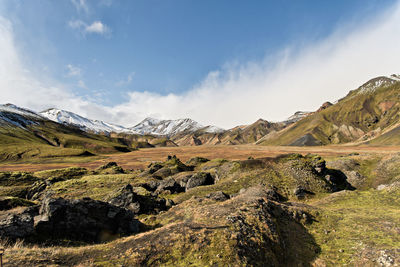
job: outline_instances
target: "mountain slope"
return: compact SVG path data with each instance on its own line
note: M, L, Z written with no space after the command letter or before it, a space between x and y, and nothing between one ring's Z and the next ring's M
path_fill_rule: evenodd
M188 118L184 119L170 120L160 120L152 118L146 118L141 122L133 127L129 128L131 130L140 134L160 135L167 136L172 136L183 132L188 133L192 133L196 131L201 130L208 133L216 133L224 131L223 129L213 126L204 126L193 120Z
M70 156L91 155L101 153L111 153L121 151L129 151L129 147L118 139L105 136L88 133L76 128L54 122L32 111L15 106L7 103L7 105L0 105L0 160L17 160L21 158L48 158L60 156Z
M394 75L389 77L377 77L367 82L357 89L349 92L347 96L340 100L334 105L328 105L313 114L306 117L294 124L276 134L265 137L260 143L264 145L317 145L336 144L368 140L372 135L379 136L379 133L395 125L400 122L400 81L399 77ZM384 142L390 144L390 140Z
M278 131L282 129L288 125L284 122L275 123L260 119L254 123L249 125L243 126L239 126L223 132L211 133L203 130L199 130L189 134L185 133L178 134L171 137L174 142L180 146L191 145L233 145L254 143L264 136L272 132Z
M109 133L113 132L122 133L129 133L133 134L137 133L122 126L121 126L97 120L93 120L85 118L77 114L68 111L53 108L40 112L40 115L58 123L76 126L82 130L97 133Z

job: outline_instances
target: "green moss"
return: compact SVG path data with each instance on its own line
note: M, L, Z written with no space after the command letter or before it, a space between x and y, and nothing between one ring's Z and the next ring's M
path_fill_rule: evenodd
M88 170L84 168L76 167L72 167L68 168L51 170L48 170L36 172L33 174L36 176L43 179L49 179L49 181L54 182L58 181L71 179L81 177L89 172L88 171Z
M8 186L25 185L29 185L33 183L39 179L32 174L33 173L23 172L0 172L0 185L3 186Z
M399 211L400 200L399 195L400 191L378 191L370 188L370 190L358 192L341 192L318 202L314 205L319 208L316 217L316 221L308 227L310 232L315 238L317 242L321 247L321 254L319 258L325 261L327 265L337 266L340 265L351 265L355 255L363 249L372 247L376 250L391 249L400 246L400 236L395 232L400 226L400 209ZM343 253L338 251L343 249Z

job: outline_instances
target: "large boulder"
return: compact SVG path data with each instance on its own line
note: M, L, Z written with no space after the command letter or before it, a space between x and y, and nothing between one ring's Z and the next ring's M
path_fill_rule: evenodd
M178 193L183 192L185 191L184 187L183 187L172 178L170 178L160 181L159 185L156 191L154 192L159 193L168 191L171 193Z
M130 210L135 213L139 213L141 207L139 201L138 196L133 190L132 186L128 183L127 185L120 189L119 193L109 201L109 203L118 207L124 208Z
M214 183L214 180L210 173L206 172L199 172L195 174L188 180L188 181L186 185L186 191L192 188L205 185L210 185Z
M117 237L139 232L139 221L134 218L134 213L126 209L114 206L108 203L85 198L78 200L68 200L60 198L56 199L52 198L45 198L43 201L39 211L39 215L34 217L34 227L36 235L43 238L76 240L90 242L99 242L112 239Z
M38 215L39 206L33 206L35 207L30 207L22 210L14 211L8 213L4 213L0 215L0 237L7 239L13 240L25 238L34 235L34 216Z
M136 214L155 214L161 211L166 210L173 205L172 201L161 198L154 197L150 196L139 195L134 192L134 188L129 184L121 188L114 197L110 199L109 203L118 207L127 209L131 211Z

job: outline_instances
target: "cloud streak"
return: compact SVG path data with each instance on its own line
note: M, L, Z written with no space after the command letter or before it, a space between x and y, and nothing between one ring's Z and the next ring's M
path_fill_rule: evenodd
M147 116L172 119L186 117L190 117L204 124L212 124L227 128L253 122L259 118L271 120L281 120L298 110L316 110L323 101L333 101L345 95L348 91L356 88L370 78L400 72L400 54L397 49L400 45L400 4L396 3L391 9L361 25L347 27L343 26L324 40L314 42L300 48L295 44L258 62L249 62L245 64L226 64L221 69L210 72L204 80L183 94L169 94L165 95L144 91L133 91L128 93L126 102L110 107L101 105L73 94L61 85L55 83L49 84L39 80L26 70L15 47L12 28L7 20L0 18L0 102L12 102L18 105L38 110L53 106L69 110L91 118L99 119L128 126L133 125ZM77 28L86 29L89 25L76 22Z
M219 70L212 72L199 84L186 93L179 95L174 94L162 95L149 92L130 92L128 102L114 107L115 111L124 114L152 115L167 118L190 117L203 123L209 123L228 128L237 125L254 122L259 117L271 120L282 120L299 110L316 110L325 100L333 101L345 95L348 91L356 88L368 79L381 75L388 75L400 71L400 54L397 50L400 46L400 6L398 2L394 7L372 20L356 27L342 27L327 38L299 49L294 46L286 48L276 55L267 57L261 62L242 65L228 64ZM120 123L124 124L129 123L129 117L121 117Z
M78 12L82 12L82 11L86 13L89 13L89 8L87 3L86 0L71 0L72 3Z
M73 20L75 21L70 21L69 20L68 25L70 28L79 30L83 35L88 34L93 34L106 35L106 36L110 34L111 32L110 28L100 21L95 21L90 24L88 24L80 20Z

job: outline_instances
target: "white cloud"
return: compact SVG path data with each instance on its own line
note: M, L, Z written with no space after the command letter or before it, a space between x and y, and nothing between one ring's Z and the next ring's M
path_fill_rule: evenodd
M130 72L132 73L128 74L127 78L123 80L118 81L116 84L116 86L125 86L131 84L133 78L135 74L135 72Z
M72 21L68 22L69 27L74 28L72 29L77 29L84 35L88 33L91 34L91 33L95 34L106 35L110 34L111 32L110 28L100 21L94 21L93 23L89 24L86 23L80 20L76 20Z
M371 18L362 25L343 27L326 39L299 49L295 47L288 47L275 56L269 57L258 63L249 63L244 65L228 64L220 70L212 72L202 82L186 93L162 95L149 92L130 92L128 101L113 108L114 112L121 114L118 123L125 124L132 124L131 116L123 114L134 114L138 117L154 115L164 118L190 117L205 124L209 123L228 128L245 123L250 123L261 117L270 120L282 120L299 110L316 110L325 100L334 101L347 94L349 90L355 89L369 79L381 75L387 75L400 72L400 2L376 18Z
M51 107L58 107L64 109L71 110L84 115L95 116L99 114L109 114L103 107L85 100L75 95L61 85L56 82L47 82L36 77L31 71L27 70L17 50L15 45L12 26L10 22L0 16L0 103L13 103L20 106L29 108L38 111ZM91 114L86 110L96 111L96 114Z
M89 33L93 33L104 34L109 31L107 26L105 26L102 22L98 21L94 21L93 23L87 26L86 25L85 31Z
M82 72L81 74L81 69L78 67L71 64L67 64L69 65L66 65L66 67L68 70L68 71L67 75L70 76L77 76L77 77L81 76Z
M211 72L203 81L185 93L162 95L150 92L130 92L126 102L113 106L103 106L90 100L78 97L56 83L48 84L33 76L31 72L27 71L15 47L12 28L8 21L0 18L0 103L10 102L26 107L38 110L54 106L72 111L88 117L130 126L147 116L156 116L162 118L190 117L204 124L212 124L226 128L254 121L260 117L270 120L281 120L298 110L316 110L322 102L328 100L333 101L345 95L349 90L354 89L370 78L400 72L400 2L377 18L369 18L368 22L353 28L343 27L326 39L309 45L300 49L294 46L283 50L275 56L271 56L257 63L252 62L243 65L227 64L219 70Z
M78 12L84 11L83 12L87 13L89 12L89 8L87 3L86 0L71 0L72 4L74 5Z

